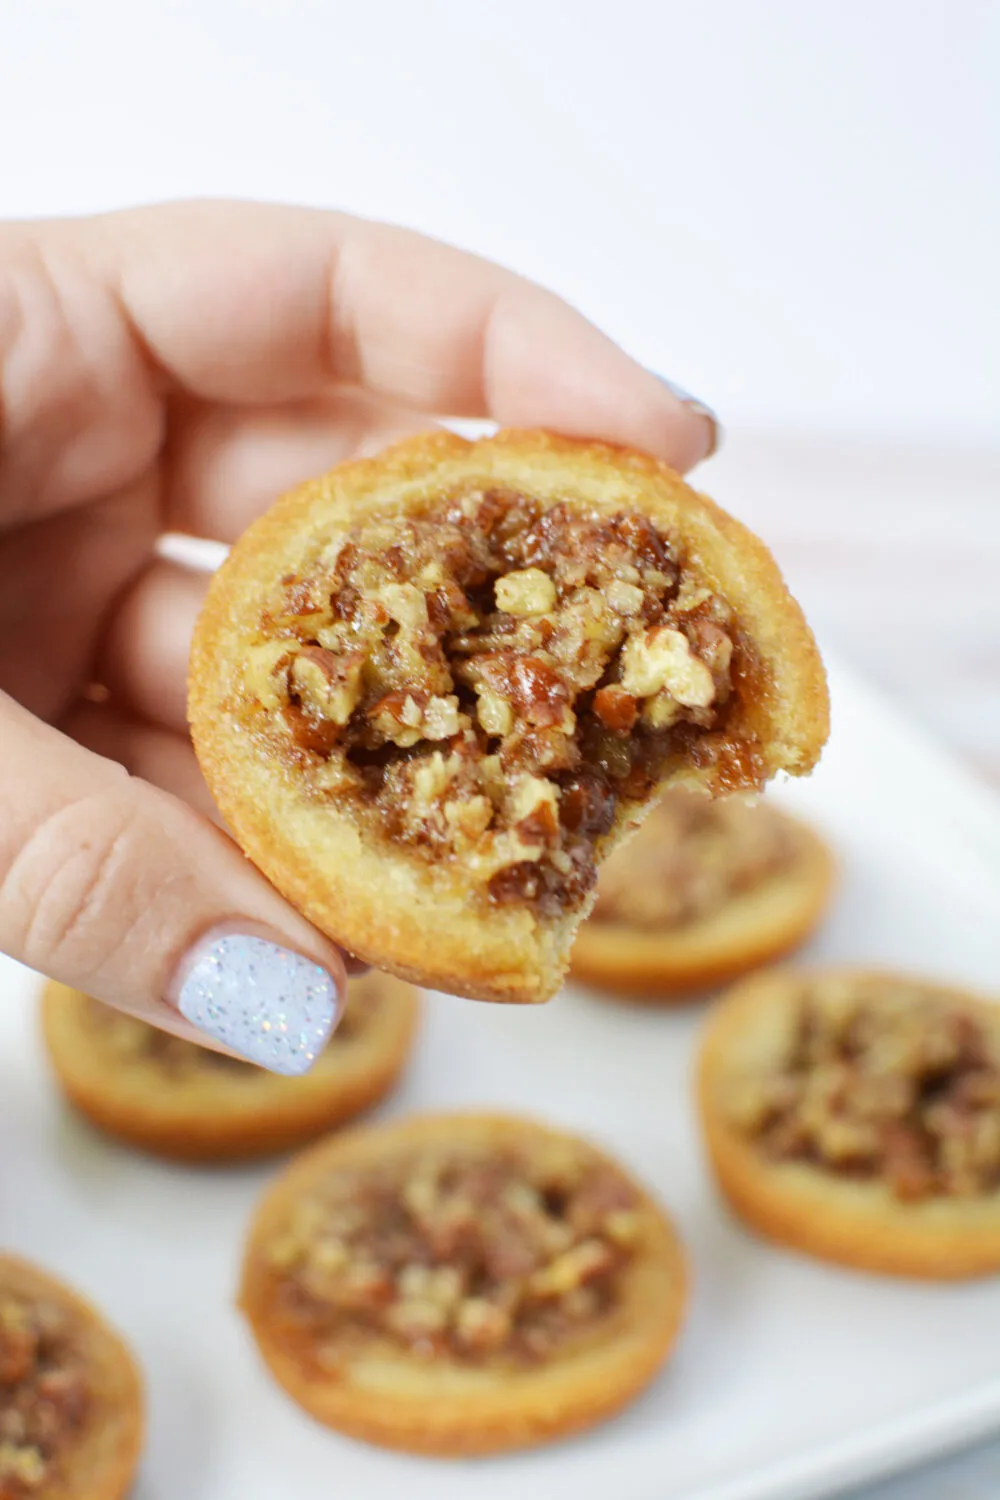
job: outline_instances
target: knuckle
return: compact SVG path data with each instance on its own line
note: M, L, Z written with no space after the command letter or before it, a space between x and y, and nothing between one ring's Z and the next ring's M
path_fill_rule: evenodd
M0 498L6 521L27 520L51 504L87 500L116 490L137 477L153 458L162 440L163 413L148 380L143 359L112 292L89 272L85 260L58 226L16 227L0 239L0 366L4 374L3 444ZM94 349L104 351L95 361Z
M142 877L140 857L145 843L139 800L128 784L70 801L38 823L10 860L0 888L0 910L8 946L28 965L49 973L70 975L83 985L105 967L151 897Z

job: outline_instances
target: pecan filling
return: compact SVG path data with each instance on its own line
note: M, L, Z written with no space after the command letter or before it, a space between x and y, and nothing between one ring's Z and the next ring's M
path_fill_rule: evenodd
M971 1011L913 986L832 981L814 983L803 995L787 1054L776 1071L749 1081L731 1103L733 1119L775 1160L809 1162L836 1173L866 1178L882 1177L899 1200L913 1201L939 1195L966 1197L993 1192L1000 1186L1000 1050L996 1036Z
M84 1023L101 1046L123 1065L140 1062L150 1064L175 1081L209 1071L229 1074L260 1075L262 1070L256 1066L162 1031L158 1028L89 998ZM379 1002L377 992L372 986L348 984L344 1014L327 1046L335 1048L361 1034Z
M595 881L594 845L611 828L620 799L645 801L668 754L721 721L730 692L735 621L723 599L696 585L676 541L633 512L604 517L563 502L548 510L524 495L479 491L452 496L418 517L371 520L334 540L310 577L290 577L261 622L261 637L249 654L248 687L280 729L285 752L307 773L314 791L349 799L392 840L432 858L463 857L493 903L527 902L547 917L579 904Z
M65 1314L52 1303L31 1301L0 1289L0 1500L23 1500L41 1494L57 1479L61 1458L86 1419L91 1398L84 1361L74 1343L72 1329Z
M625 847L613 854L601 871L592 920L658 931L678 928L713 915L735 897L753 889L793 867L798 850L794 827L765 805L750 806L736 798L714 800L677 789L669 793Z
M641 1212L635 1191L613 1167L592 1163L571 1148L546 1146L527 1154L469 1149L425 1152L375 1168L337 1171L300 1201L267 1252L288 1330L308 1335L319 1363L331 1369L376 1336L424 1360L525 1364L548 1359L570 1342L598 1330L615 1308L619 1276L641 1239Z

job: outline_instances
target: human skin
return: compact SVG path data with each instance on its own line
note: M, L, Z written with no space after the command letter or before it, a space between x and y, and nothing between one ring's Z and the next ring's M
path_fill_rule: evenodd
M186 733L185 680L189 638L206 579L157 555L158 537L179 531L229 544L283 490L313 474L431 424L435 414L484 418L632 444L686 471L710 452L717 436L711 416L641 367L558 297L494 265L407 231L327 212L243 203L193 202L79 219L0 223L0 950L49 976L168 1029L233 1048L283 1072L304 1071L336 1021L344 958L276 893L218 826ZM210 1021L215 990L190 998L207 968L236 982L253 962L262 1007L313 1027L308 1048L265 1053L246 1016Z

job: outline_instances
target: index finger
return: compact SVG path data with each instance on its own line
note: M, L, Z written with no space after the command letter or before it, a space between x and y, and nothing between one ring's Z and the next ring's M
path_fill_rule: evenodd
M483 259L408 231L331 212L247 203L190 202L133 210L47 227L74 240L88 262L116 293L139 339L168 377L199 397L227 403L273 403L305 397L347 382L431 413L490 418L507 425L532 425L639 446L685 469L709 454L715 441L714 422L698 405L683 401L556 295Z

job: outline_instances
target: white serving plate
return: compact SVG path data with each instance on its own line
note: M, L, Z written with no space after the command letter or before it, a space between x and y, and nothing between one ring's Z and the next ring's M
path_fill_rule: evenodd
M148 1374L151 1433L136 1500L469 1500L681 1500L807 1500L891 1471L1000 1427L1000 1278L951 1288L900 1284L815 1265L756 1243L725 1215L703 1168L689 1097L690 1063L701 1009L649 1013L568 992L544 1009L505 1009L434 996L410 1080L386 1111L491 1105L529 1111L590 1133L613 1148L658 1191L675 1215L694 1261L695 1287L690 1317L675 1359L647 1395L618 1420L581 1439L501 1460L444 1464L383 1454L325 1431L299 1412L266 1377L232 1302L239 1246L252 1203L273 1169L193 1170L164 1166L103 1141L63 1110L46 1071L37 1035L34 976L7 962L0 1025L0 1243L36 1258L89 1293L129 1336ZM882 960L1000 992L1000 803L839 665L832 673L836 729L821 768L809 783L779 788L775 794L826 830L843 860L844 886L831 919L807 955L814 960Z

